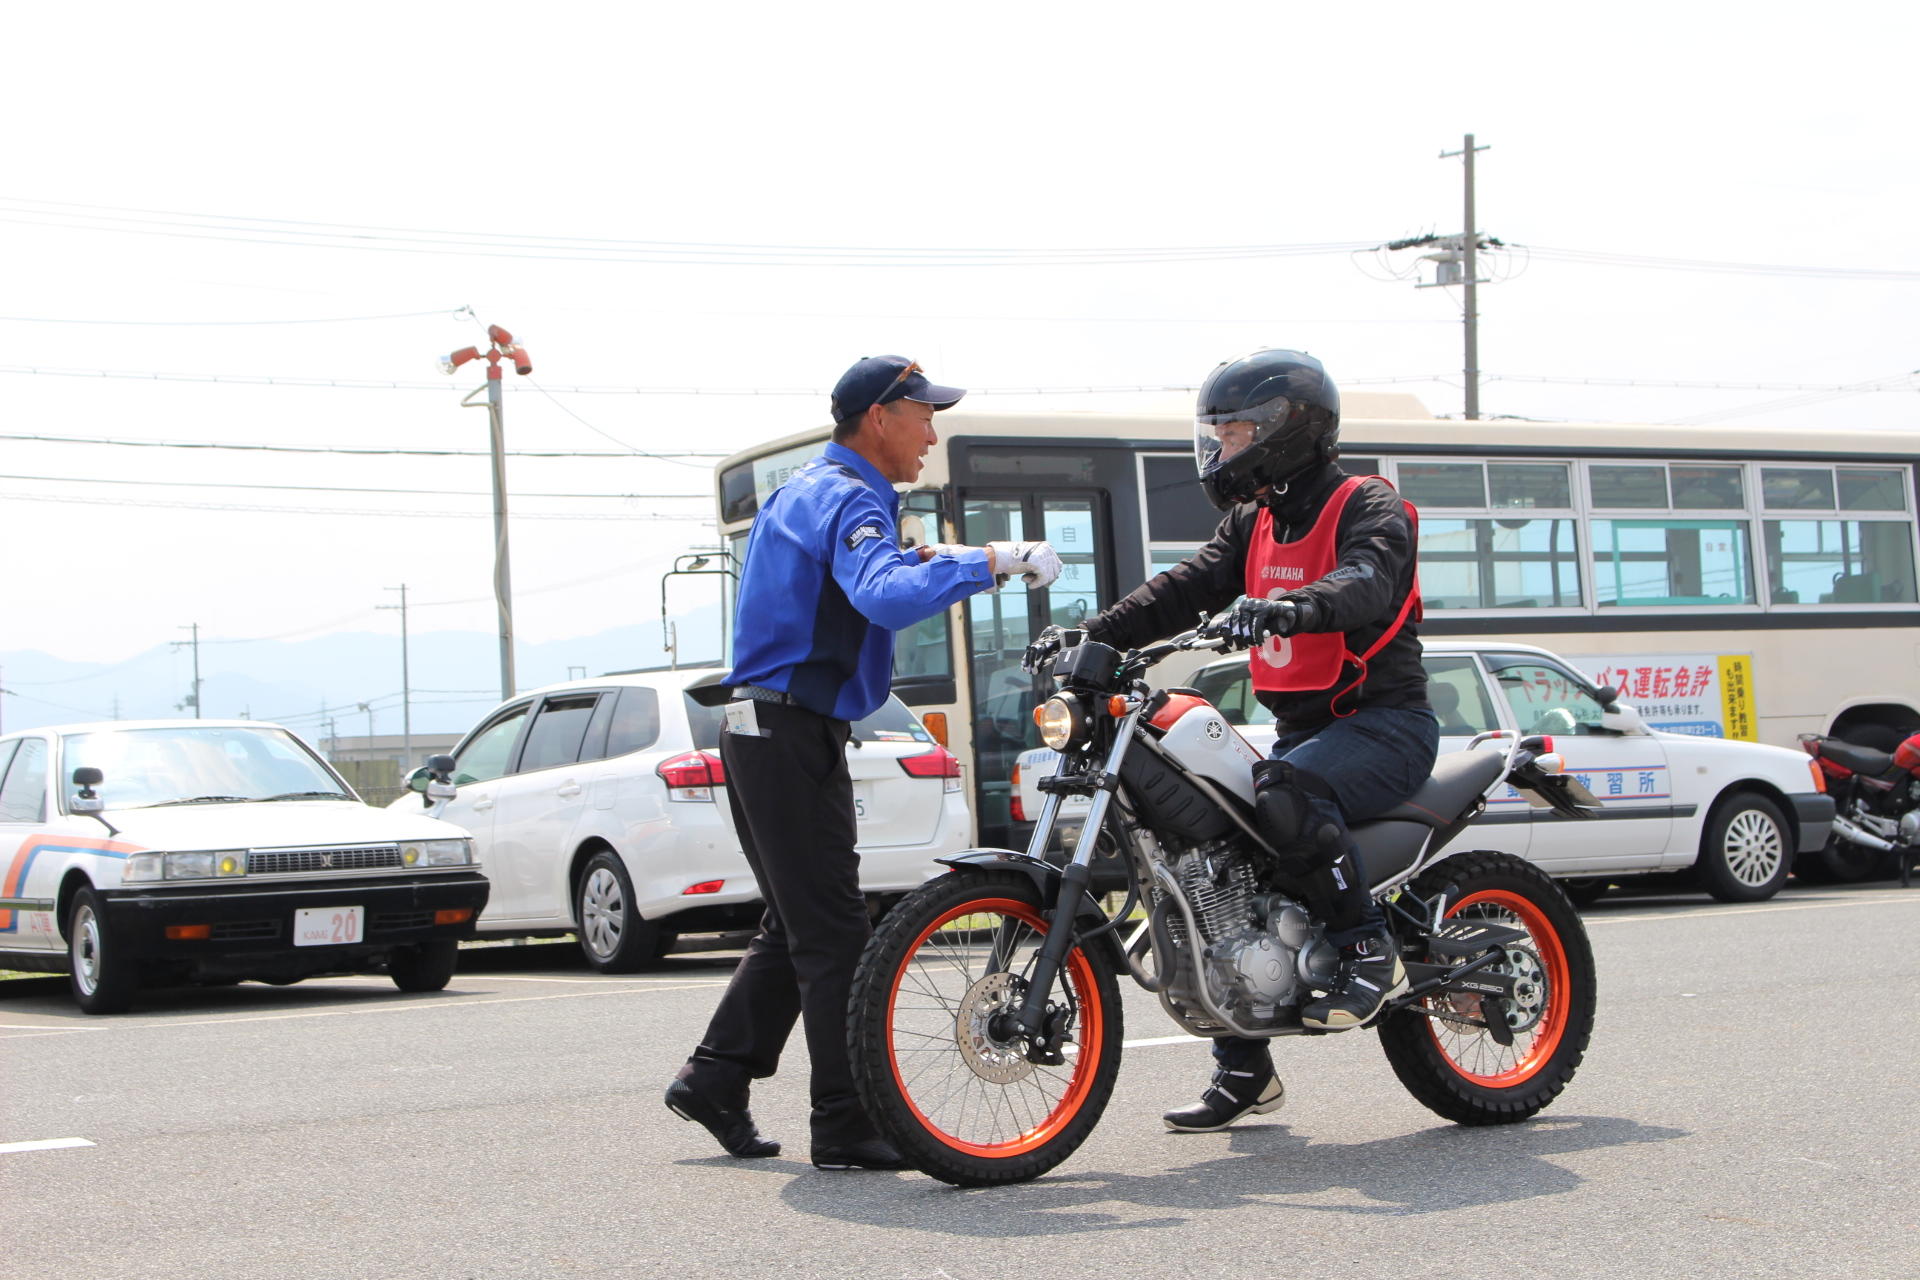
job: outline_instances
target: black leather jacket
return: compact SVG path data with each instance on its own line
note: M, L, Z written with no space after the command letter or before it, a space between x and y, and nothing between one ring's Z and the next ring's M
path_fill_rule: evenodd
M1399 496L1383 484L1363 485L1347 502L1336 533L1337 567L1328 575L1287 594L1313 603L1312 631L1346 633L1349 651L1363 654L1393 622L1412 584L1416 558L1414 533ZM1211 539L1189 559L1156 576L1087 623L1089 638L1120 648L1135 647L1193 627L1200 613L1215 613L1246 592L1246 559L1260 507L1247 503L1226 514ZM1397 634L1368 663L1365 681L1339 699L1343 713L1365 706L1424 708L1428 706L1421 647L1411 613ZM1305 535L1346 473L1331 462L1292 481L1284 494L1268 496L1276 542L1293 541ZM1260 701L1274 713L1283 732L1314 730L1334 719L1329 691L1260 692ZM1343 688L1360 673L1348 662L1333 689Z

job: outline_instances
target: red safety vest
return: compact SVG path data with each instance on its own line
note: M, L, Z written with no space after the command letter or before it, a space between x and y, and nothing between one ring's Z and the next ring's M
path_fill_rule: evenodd
M1364 654L1352 653L1346 633L1309 633L1270 638L1251 652L1250 663L1253 688L1264 691L1299 692L1334 688L1347 661L1359 667L1358 678L1334 694L1333 701L1365 680L1367 661L1395 636L1410 614L1419 619L1418 573L1392 624ZM1371 480L1388 484L1382 477L1347 477L1331 496L1313 526L1302 539L1280 544L1273 539L1271 511L1264 507L1258 513L1246 565L1245 594L1261 598L1278 598L1326 576L1337 566L1337 528L1346 503L1360 485ZM1403 501L1417 544L1417 511Z

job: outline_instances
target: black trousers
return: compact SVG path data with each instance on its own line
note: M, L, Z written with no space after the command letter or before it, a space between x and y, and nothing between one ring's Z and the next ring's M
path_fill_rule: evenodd
M853 793L844 753L851 725L795 706L756 703L754 709L764 737L722 733L721 750L734 825L766 906L760 925L683 1074L694 1087L722 1101L743 1105L751 1080L773 1075L796 1020L803 1023L811 1064L812 1135L815 1145L841 1145L875 1135L857 1097L846 1052L849 994L855 968L871 929L859 883Z

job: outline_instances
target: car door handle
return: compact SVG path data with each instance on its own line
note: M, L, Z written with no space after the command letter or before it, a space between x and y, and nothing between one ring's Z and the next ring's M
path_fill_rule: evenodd
M570 798L581 794L582 788L577 782L569 781L557 788L557 795Z
M494 804L492 797L483 797L476 800L472 803L471 808L474 812L483 812L490 811Z

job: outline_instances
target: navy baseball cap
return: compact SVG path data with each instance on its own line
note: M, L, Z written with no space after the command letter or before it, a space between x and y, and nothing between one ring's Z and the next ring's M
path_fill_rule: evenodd
M888 355L876 357L864 357L848 369L837 382L832 393L831 410L834 421L839 422L865 412L868 408L903 398L930 405L937 411L952 407L966 394L964 389L933 384L927 378L918 363L901 356Z

